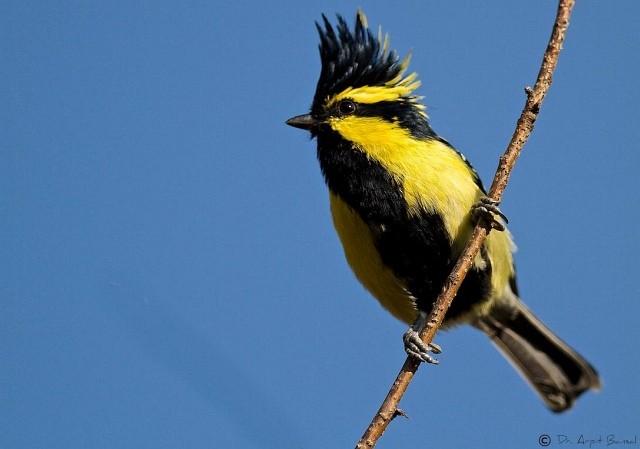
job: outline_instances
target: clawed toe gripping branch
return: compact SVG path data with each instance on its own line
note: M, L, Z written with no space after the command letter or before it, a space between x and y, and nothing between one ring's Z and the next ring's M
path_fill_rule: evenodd
M499 204L512 170L524 144L533 130L533 126L550 85L566 33L575 0L560 0L551 36L534 87L525 88L527 99L523 110L517 122L513 136L504 154L500 157L499 166L488 194L489 204ZM417 331L424 346L418 344L418 348L428 348L434 353L432 340L442 321L461 283L471 266L472 262L490 230L500 228L493 226L486 226L486 220L479 220L469 241L447 280L430 314L425 320L421 330ZM420 364L419 358L409 355L405 361L387 396L357 445L356 449L373 448L392 420L399 415L406 416L404 412L398 408L399 403Z

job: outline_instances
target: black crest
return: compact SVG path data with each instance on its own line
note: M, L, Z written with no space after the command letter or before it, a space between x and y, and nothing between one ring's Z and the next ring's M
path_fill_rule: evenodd
M322 67L315 94L312 110L316 113L327 98L340 92L349 87L355 88L365 86L383 86L394 80L399 80L406 67L405 61L401 61L395 51L387 51L387 37L383 41L382 36L374 36L368 27L366 17L359 10L356 19L353 33L342 16L337 15L338 23L335 30L325 15L322 15L325 26L325 30L316 22L321 42L319 46Z

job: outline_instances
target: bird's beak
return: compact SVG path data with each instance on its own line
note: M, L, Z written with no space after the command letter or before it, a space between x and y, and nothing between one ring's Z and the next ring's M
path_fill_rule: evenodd
M322 121L317 119L310 114L303 114L305 115L300 115L293 117L284 122L288 125L298 128L306 130L310 130Z

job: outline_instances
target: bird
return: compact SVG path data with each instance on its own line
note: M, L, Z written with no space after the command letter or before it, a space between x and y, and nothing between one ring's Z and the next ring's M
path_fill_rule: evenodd
M353 29L339 13L335 27L323 13L321 23L317 23L321 70L309 112L289 119L286 124L309 132L317 141L317 156L322 174L329 191L329 203L334 227L342 244L346 260L358 280L392 315L410 326L403 336L405 351L419 362L438 363L432 355L442 352L438 345L422 343L418 335L447 277L469 238L476 221L488 217L494 232L490 232L474 261L444 319L443 329L466 323L485 333L528 383L552 412L569 410L583 392L600 389L600 377L592 365L541 322L519 298L513 256L515 247L497 203L489 199L478 174L464 155L432 129L421 97L414 93L420 85L416 72L408 73L410 54L401 59L396 51L389 49L389 34L371 32L364 13L358 9Z

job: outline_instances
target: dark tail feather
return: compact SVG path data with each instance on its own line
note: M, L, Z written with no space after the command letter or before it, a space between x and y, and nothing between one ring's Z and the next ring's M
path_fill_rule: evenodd
M598 374L588 362L547 328L514 294L512 299L501 309L492 311L491 315L480 319L475 325L489 336L499 349L515 366L552 411L561 412L569 409L581 394L590 389L598 390L600 386Z

